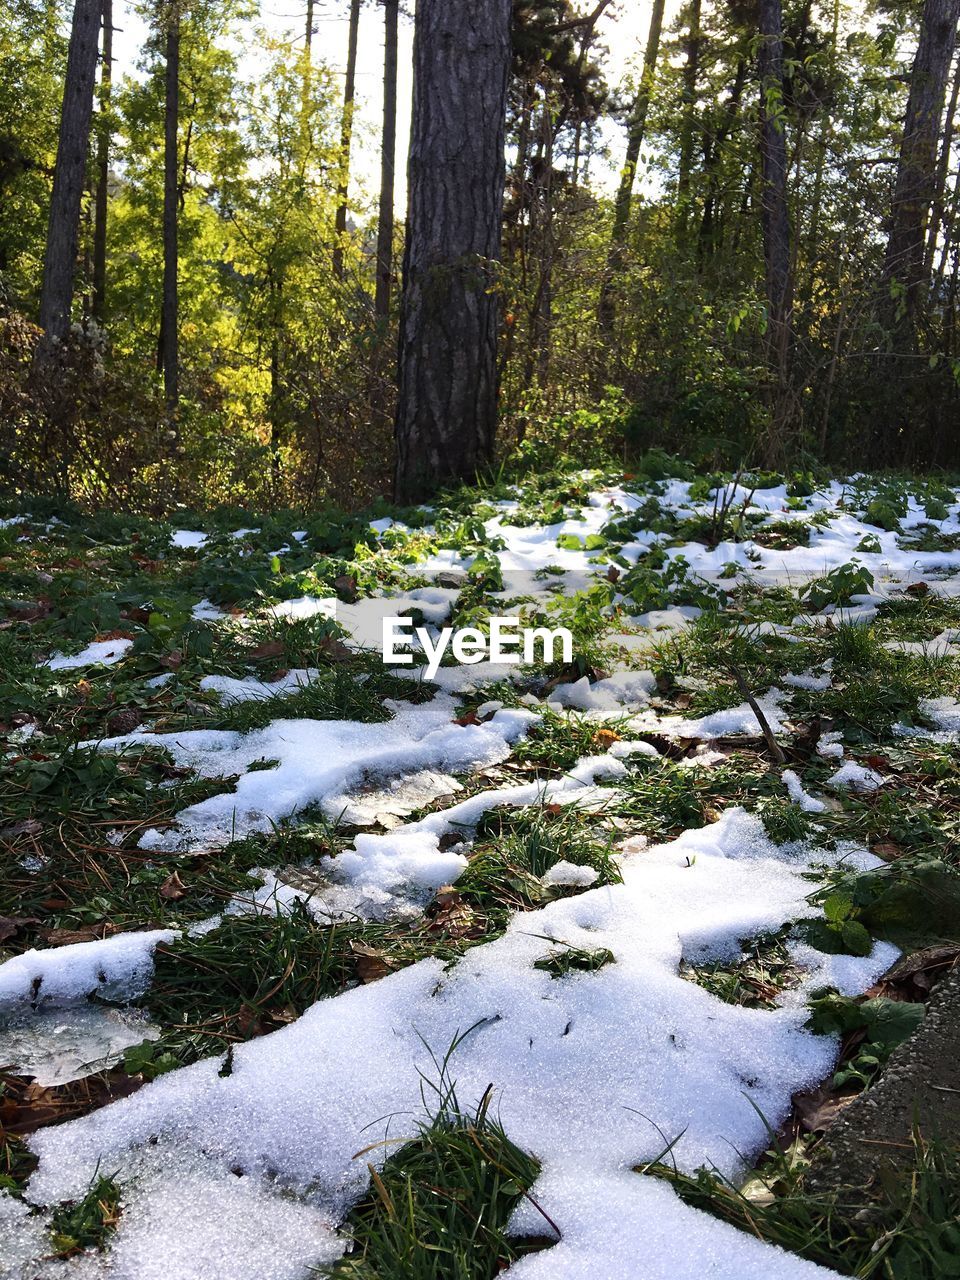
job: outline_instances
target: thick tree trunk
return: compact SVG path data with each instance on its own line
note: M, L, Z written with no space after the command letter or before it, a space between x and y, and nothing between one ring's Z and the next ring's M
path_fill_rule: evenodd
M398 0L383 0L385 35L382 138L381 147L381 176L378 219L375 315L384 322L389 316L393 259L395 155L396 143L398 35Z
M943 124L940 154L935 180L934 195L927 241L927 252L923 278L928 279L932 276L934 260L944 224L948 177L955 133L956 116L960 94L960 59L958 59L953 78L951 94Z
M885 309L892 326L903 320L912 329L927 281L925 245L926 230L936 186L937 146L946 88L960 17L960 0L925 0L916 55L914 60L896 176L884 270Z
M93 294L92 312L95 319L102 324L106 313L106 257L110 130L110 112L112 77L112 0L102 0L102 49L97 137L95 221L94 225L92 278Z
M179 303L178 274L179 149L178 144L179 102L180 18L175 2L166 11L166 45L164 139L163 245L163 272L160 338L158 346L159 362L163 377L165 400L168 416L175 419L179 399L178 320Z
M350 156L352 139L358 35L361 0L351 0L349 21L348 52L345 80L340 150L340 175L337 192L337 207L335 217L335 240L333 252L333 269L335 278L341 281L344 277L344 243L346 234L350 169Z
M101 0L76 0L69 46L55 171L49 215L39 315L40 324L49 340L62 340L69 330L77 252L81 203L84 187L96 72Z
M783 92L783 45L781 0L760 0L760 41L758 52L761 104L760 158L761 162L761 213L768 315L768 344L776 380L771 407L771 419L766 459L772 463L782 463L786 447L785 435L788 413L788 369L792 305L791 234L787 197L787 160Z
M470 478L492 455L497 416L497 340L498 312L496 268L499 259L504 187L504 139L507 85L511 58L511 0L473 0L469 5L440 0L418 0L415 31L413 116L408 171L408 215L400 325L396 490L399 501L419 501L440 485Z
M616 281L623 269L625 245L636 170L644 135L659 49L665 5L665 0L654 0L652 9L641 79L629 125L627 150L614 208L614 220L604 282L601 291L598 319L602 331L608 333L612 330L615 318L614 290Z

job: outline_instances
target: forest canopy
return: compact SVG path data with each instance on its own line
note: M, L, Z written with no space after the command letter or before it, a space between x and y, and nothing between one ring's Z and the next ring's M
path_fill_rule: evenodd
M8 0L0 16L0 482L6 490L162 511L176 504L362 505L391 490L409 500L488 468L616 457L629 466L654 446L710 466L957 466L960 182L956 125L960 76L955 55L960 0L699 0L646 6L629 75L620 77L610 52L638 27L618 0L485 0L469 7L424 0L417 4L410 145L397 91L402 32L415 17L393 0L311 1L285 32L250 0L75 0ZM358 36L362 12L376 12L382 84L376 91L378 194L357 183ZM112 38L130 20L146 33L133 67L116 64ZM347 19L345 48L316 38L322 15ZM469 189L472 225L447 226L442 210Z

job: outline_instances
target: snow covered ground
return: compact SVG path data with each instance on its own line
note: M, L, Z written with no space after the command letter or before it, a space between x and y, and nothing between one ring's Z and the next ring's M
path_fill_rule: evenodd
M601 885L568 862L556 865L543 882L569 891L537 910L516 911L501 937L471 948L452 966L429 958L319 1001L287 1026L234 1048L227 1072L220 1054L170 1072L103 1108L30 1136L39 1163L20 1200L0 1191L0 1274L13 1280L59 1276L88 1280L300 1280L339 1257L348 1243L338 1228L377 1164L424 1118L422 1086L454 1044L448 1069L468 1110L493 1086L496 1112L510 1139L539 1159L542 1173L512 1225L517 1234L561 1231L558 1244L514 1263L509 1273L532 1280L766 1280L831 1274L685 1205L669 1186L638 1171L669 1149L681 1170L710 1166L735 1179L789 1114L792 1096L831 1074L838 1042L806 1029L805 996L817 985L864 992L897 957L889 943L875 942L868 956L827 955L806 944L793 947L802 980L770 1009L741 1008L681 976L680 965L738 958L747 940L819 914L810 892L837 864L862 869L881 864L865 848L810 838L774 843L757 814L731 804L706 825L658 842L619 837L622 883ZM482 521L486 545L445 547L391 519L375 522L377 545L423 538L407 589L345 601L309 592L245 610L281 626L335 619L354 655L376 647L383 615L416 608L424 624L441 627L457 608L462 585L416 585L417 575L463 574L487 555L504 575L487 598L492 606L523 597L550 608L597 583L610 583L604 651L618 660L553 683L487 665L439 668L429 701L386 700L383 723L283 716L283 704L321 678L320 666L289 667L278 675L206 673L195 686L227 706L267 701L277 715L255 729L138 727L90 740L100 751L133 760L144 747L162 748L174 767L223 787L177 813L174 823L137 832L138 849L159 855L207 856L243 837L263 837L310 812L358 828L348 848L319 861L317 888L301 889L277 867L261 868L262 890L225 910L283 912L299 899L320 920L419 918L437 892L468 869L477 822L494 810L579 804L615 821L633 771L656 765L675 740L719 744L768 732L788 742L799 714L795 700L831 689L831 664L796 671L704 715L662 702L650 646L687 629L705 606L666 600L648 608L620 589L654 551L669 594L671 564L720 597L751 579L762 590L803 585L850 566L855 588L825 603L803 596L752 633L801 644L840 621L869 623L906 583L925 579L948 596L960 563L960 502L933 511L910 495L894 531L870 523L853 485L836 482L796 498L785 487L729 490L730 510L750 522L713 542L665 537L638 517L651 498L674 522L713 520L720 498L692 498L689 480L634 490L626 484L593 488L576 516L514 525L522 493ZM30 1005L85 1010L88 996L134 1004L150 985L154 947L179 933L166 927L23 953L0 964L0 1008L28 1020ZM99 1169L123 1187L123 1212L108 1251L52 1260L45 1228L51 1205L82 1196ZM488 783L546 717L576 719L609 734L575 765L548 776ZM828 791L881 789L884 775L850 757L844 735L824 730L818 749ZM900 725L899 733L955 743L960 725L956 699L943 694L920 705L929 727ZM127 660L133 639L91 640L77 654L46 659L58 671ZM782 770L781 796L812 818L833 804L794 767ZM611 952L609 964L557 978L535 963L570 948ZM204 597L194 601L192 623L228 634L239 620ZM172 551L203 558L211 542L209 531L174 530ZM803 528L797 545L765 546L765 529ZM463 716L464 698L495 685L492 701ZM956 631L943 630L936 653L949 658ZM917 549L922 530L940 539L940 549Z

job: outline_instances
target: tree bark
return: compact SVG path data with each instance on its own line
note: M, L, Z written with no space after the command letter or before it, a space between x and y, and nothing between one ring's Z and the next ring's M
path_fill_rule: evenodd
M768 316L768 343L775 371L776 385L772 399L771 418L767 454L769 462L782 463L786 445L784 436L788 390L788 369L792 300L791 265L791 233L787 196L787 158L783 90L783 45L781 0L760 0L760 41L758 52L761 100L760 155L761 163L761 214Z
M110 113L112 81L112 0L102 0L102 44L96 165L97 177L93 247L92 285L93 289L92 315L102 324L106 313L106 258L110 131Z
M39 314L40 324L49 340L62 340L69 332L78 242L81 203L85 180L98 51L101 0L76 0L73 17L62 104L57 154L49 216Z
M168 415L173 420L177 411L179 396L178 323L179 300L178 285L178 208L180 195L178 154L180 32L180 16L177 6L175 2L166 9L164 141L163 239L163 273L161 322L158 349L159 363L163 376L165 402Z
M340 149L340 174L337 191L337 205L335 217L335 239L333 251L333 269L336 280L344 280L344 242L346 234L350 169L350 155L352 139L358 35L361 0L351 0L349 22L348 51L345 80Z
M665 0L654 0L652 9L641 79L629 125L627 151L614 207L614 220L606 271L601 293L598 317L601 330L607 334L612 330L615 318L614 286L624 266L624 251L636 170L642 145L659 49L665 5Z
M924 275L927 280L931 277L941 231L944 224L947 183L954 140L957 108L960 100L960 59L958 59L953 78L950 98L943 124L940 154L935 180L934 196L927 240L927 250Z
M469 5L440 0L418 0L415 29L413 114L408 170L408 213L400 320L399 387L395 434L397 450L395 489L399 501L419 501L442 484L470 479L492 456L497 417L497 264L499 260L504 188L504 140L507 86L511 60L511 0L473 0Z
M902 322L913 328L927 281L925 243L927 224L936 186L937 146L946 89L960 18L960 0L924 0L919 40L913 66L895 183L883 277L885 289L884 307L890 328L899 327Z
M375 313L379 320L384 321L389 317L393 262L395 153L396 143L398 36L398 0L384 0L384 27L385 31L381 160L381 176L379 200L375 300Z

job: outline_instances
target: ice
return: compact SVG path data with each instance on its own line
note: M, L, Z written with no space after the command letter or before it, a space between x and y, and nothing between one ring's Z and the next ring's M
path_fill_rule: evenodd
M104 999L127 1000L136 998L148 986L153 970L153 952L158 943L171 941L175 936L173 929L118 933L113 937L43 950L31 949L0 964L0 1010L24 1002L59 1006L83 1001L92 993Z
M119 662L133 645L133 639L119 638L114 640L94 641L78 654L70 656L66 656L59 652L54 654L43 664L52 670L74 669L90 665L100 665L107 666Z
M18 1074L31 1076L41 1086L64 1084L106 1069L121 1059L125 1048L159 1036L159 1028L150 1024L144 1014L137 1010L118 1009L94 1005L77 1005L62 1009L43 1009L35 1011L21 1007L0 1017L0 1065Z
M387 826L442 797L447 797L462 789L461 784L450 775L428 770L422 770L392 781L388 786L365 790L343 798L346 804L339 818L345 825L362 826L377 823Z
M276 617L294 621L319 616L329 619L335 617L338 601L334 598L323 598L306 595L301 597L284 601L270 606L270 612Z
M738 735L758 736L762 732L760 724L751 706L746 702L732 708L689 719L678 715L660 715L650 711L642 712L630 719L629 726L638 731L650 731L690 738L715 739ZM773 733L785 732L788 715L783 706L789 695L783 690L771 688L768 692L757 697L756 701Z
M227 616L224 610L215 605L207 598L204 598L192 606L191 617L196 621L217 621Z
M43 1218L33 1215L32 1207L0 1189L0 1272L5 1280L32 1280L37 1273L36 1260L49 1252L50 1245Z

